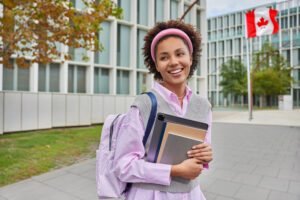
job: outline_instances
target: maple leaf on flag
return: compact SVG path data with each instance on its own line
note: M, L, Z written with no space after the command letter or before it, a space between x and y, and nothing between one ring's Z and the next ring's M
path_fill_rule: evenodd
M265 20L262 16L257 24L259 27L266 26L268 24L268 20Z

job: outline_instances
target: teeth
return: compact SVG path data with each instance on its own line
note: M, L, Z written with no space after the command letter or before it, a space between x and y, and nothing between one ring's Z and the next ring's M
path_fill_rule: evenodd
M169 72L172 74L175 74L181 72L183 70L181 69L177 69Z

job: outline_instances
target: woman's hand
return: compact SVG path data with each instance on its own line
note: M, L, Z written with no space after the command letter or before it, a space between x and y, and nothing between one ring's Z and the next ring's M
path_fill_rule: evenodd
M200 175L203 169L203 165L197 159L193 158L185 160L183 162L177 165L172 165L171 172L171 176L176 177L174 176L180 177L191 180L194 179Z
M198 160L203 164L208 164L209 162L213 160L212 153L212 149L210 144L206 143L202 143L192 147L192 150L191 150L187 152L189 158L194 158Z

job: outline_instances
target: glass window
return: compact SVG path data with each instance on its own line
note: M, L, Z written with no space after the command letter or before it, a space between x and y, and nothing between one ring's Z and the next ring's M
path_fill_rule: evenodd
M289 30L286 30L282 31L282 46L283 48L287 48L290 47L290 35Z
M211 57L216 57L216 43L214 42L215 43L211 43Z
M71 93L85 93L86 91L86 68L85 66L69 65L68 74L68 91Z
M207 27L208 25L208 31L211 31L211 19L209 19L208 22Z
M18 71L17 75L18 77L17 90L22 91L29 91L29 85L30 77L29 68L20 68L19 66L17 71Z
M82 0L71 0L71 1L75 8L80 9L82 9L86 7Z
M232 40L227 40L226 43L226 52L227 50L226 55L232 55L233 51L232 53Z
M294 49L293 52L293 66L300 66L300 49Z
M296 107L300 107L300 89L294 89L293 92L293 106Z
M42 64L39 64L38 71L38 91L45 92L46 90L46 65Z
M297 16L295 15L291 16L290 17L290 28L298 26L297 25Z
M118 6L122 8L123 10L123 19L127 21L130 21L131 19L131 1L127 0L118 0Z
M197 67L197 75L200 76L201 76L201 63L199 59Z
M11 66L3 66L3 90L10 90L25 91L29 91L30 87L30 67L27 67L25 68L17 66L17 64L12 60L10 60L11 64Z
M164 21L164 0L155 0L155 20L156 22L163 21Z
M237 21L238 26L239 25L242 24L242 14L241 13L237 13L236 17Z
M137 68L142 68L146 69L145 65L144 64L143 50L142 49L144 45L144 38L147 32L143 30L138 29L137 32Z
M200 79L197 79L196 84L196 94L200 94Z
M87 52L86 49L82 48L75 48L69 47L69 54L70 54L73 61L84 62L88 61L86 60L87 56Z
M191 12L192 11L188 12L184 18L184 21L187 23L191 23ZM190 7L188 5L184 5L184 12ZM213 21L214 23L214 20Z
M14 74L15 68L13 64L13 62L14 61L10 60L12 66L3 66L3 90L14 90Z
M137 13L138 20L138 24L141 24L147 26L148 24L148 1L142 0L138 0L137 3L138 12Z
M285 59L288 65L290 65L290 50L284 50L283 52L282 50L282 55Z
M222 28L222 17L218 17L217 20L217 25L218 29L221 28Z
M178 19L179 15L178 17L178 1L176 0L171 0L170 3L170 19Z
M147 91L147 84L146 86L147 80L147 73L139 72L137 72L137 83L136 88L137 94L140 94Z
M117 72L117 94L129 94L129 71L119 70Z
M94 93L98 93L107 94L109 93L109 85L110 81L109 74L109 69L95 67L94 72Z
M292 38L293 36L293 42L292 40L293 44L293 47L299 47L300 45L300 29L296 29L298 30L293 30L293 34Z
M197 10L196 17L196 21L197 25L196 23L197 27L197 29L200 33L201 31L201 11L199 10Z
M295 86L299 87L300 85L300 69L297 69L293 70L293 76L295 83L294 81L294 86Z
M130 63L130 43L131 45L130 38L130 27L125 25L122 25L118 24L117 41L117 64L118 66L129 67Z
M216 73L216 59L212 59L210 62L210 66L209 73L212 74Z
M241 54L241 39L235 39L234 44L235 42L235 54Z
M77 66L77 93L85 93L86 91L86 67L84 66Z
M74 81L75 77L75 67L77 67L73 65L69 65L68 72L68 91L69 93L73 93L75 92L75 88L74 84L75 86L74 82L76 81Z
M57 63L52 63L47 65L41 64L39 64L39 70L38 68L39 73L38 82L38 89L39 91L50 92L59 92L60 80L60 65Z
M60 64L56 63L51 63L50 66L50 73L49 84L50 82L49 87L50 85L49 90L51 92L59 92L60 80Z
M280 25L281 29L285 29L288 28L288 17L284 17L282 18L281 18L280 22L281 24Z
M102 52L95 52L95 58L94 56L95 62L95 63L102 64L104 64L109 65L110 63L110 37L111 33L110 28L110 23L108 22L102 22L101 24L102 30L99 32L98 37L99 38L100 38L99 42L102 44L103 48L104 48Z
M229 18L228 16L225 16L224 24L224 28L228 28L229 22L228 24Z

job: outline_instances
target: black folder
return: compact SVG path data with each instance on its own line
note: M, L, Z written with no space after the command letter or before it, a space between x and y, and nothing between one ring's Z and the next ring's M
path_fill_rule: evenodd
M162 141L163 143L163 148L165 143L170 143L170 141L165 141L164 135L170 133L165 130L172 126L181 129L180 126L183 129L194 129L200 133L198 134L203 134L203 132L207 133L206 132L208 128L208 124L202 122L191 120L184 118L171 115L163 113L158 113L156 117L153 129L152 137L151 138L149 148L147 154L146 160L150 162L156 163L162 146ZM175 133L177 134L181 134L185 135L185 133ZM163 138L164 138L164 142L163 142ZM187 152L183 152L181 153L185 153Z

